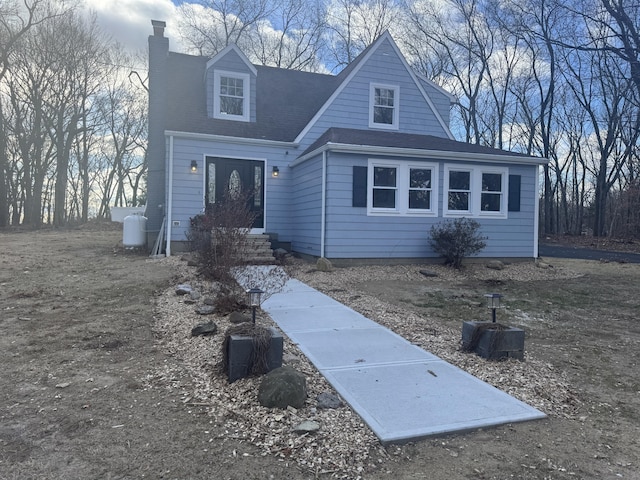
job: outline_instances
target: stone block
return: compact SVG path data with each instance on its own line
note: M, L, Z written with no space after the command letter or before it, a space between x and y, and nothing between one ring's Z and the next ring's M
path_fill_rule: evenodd
M491 329L492 325L497 325L490 322L486 322L464 321L462 331L462 344L464 349L470 349L483 358L492 359L515 358L519 360L524 360L524 346L525 334L524 330L514 327L504 326L500 329ZM481 331L477 342L471 342L478 327Z
M247 335L232 335L229 337L228 354L228 375L229 383L248 376L251 371L253 366L252 362L253 344L252 338ZM282 366L283 348L283 338L281 334L273 328L271 328L271 343L267 353L267 372Z

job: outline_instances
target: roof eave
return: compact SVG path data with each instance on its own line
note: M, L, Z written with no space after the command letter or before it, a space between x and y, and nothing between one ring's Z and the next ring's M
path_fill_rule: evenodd
M228 53L231 51L233 51L238 55L248 68L253 75L257 75L257 70L255 66L251 63L247 57L239 48L236 44L232 43L230 44L207 61L205 71L210 69L209 68L216 63Z
M167 137L171 136L181 138L203 140L222 143L230 143L244 145L265 145L291 148L295 148L299 145L294 142L279 140L275 140L247 137L240 137L202 133L167 130L164 132Z
M342 153L352 153L386 155L447 160L454 160L473 161L487 163L504 162L528 165L544 165L548 163L548 159L544 158L503 154L486 154L480 153L422 149L397 147L391 147L364 145L358 145L329 142L298 158L289 166L294 167L326 151Z

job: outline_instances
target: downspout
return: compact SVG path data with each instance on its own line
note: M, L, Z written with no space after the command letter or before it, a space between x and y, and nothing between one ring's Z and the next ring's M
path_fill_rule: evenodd
M328 155L325 149L322 154L322 183L321 190L322 188L321 199L321 233L320 256L324 258L325 256L325 245L326 223L326 183L327 157Z
M539 255L539 204L540 200L539 189L539 181L541 174L539 165L536 169L536 185L535 192L534 215L534 235L533 254L533 258L537 259Z
M169 138L169 151L168 166L169 170L168 174L168 194L166 214L166 222L165 226L166 230L166 257L171 256L171 236L172 214L173 181L173 170L174 150L173 146L174 142L174 138L172 134Z

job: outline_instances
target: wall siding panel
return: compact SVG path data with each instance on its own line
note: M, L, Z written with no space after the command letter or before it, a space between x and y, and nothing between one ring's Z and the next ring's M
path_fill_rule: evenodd
M292 247L294 251L307 255L320 256L321 252L322 181L322 157L318 156L296 167L293 172L292 193L292 199L289 209L291 213L291 221L295 226L292 241Z
M369 102L370 82L399 86L399 133L427 134L446 137L447 133L438 121L401 61L388 41L385 41L361 68L351 81L312 127L300 144L303 150L330 127L346 128L369 129ZM443 92L438 92L436 105L444 110L449 111L449 99L445 101ZM437 92L432 86L431 92Z
M367 166L368 157L331 153L328 158L327 174L328 180L326 212L327 216L326 253L327 258L389 258L393 257L424 258L437 256L429 245L428 235L432 226L443 221L442 210L444 161L438 161L440 177L438 199L440 213L437 217L403 216L368 216L366 208L351 207L352 165ZM481 225L481 234L487 237L487 246L478 256L517 257L533 257L534 223L533 216L535 211L534 194L537 187L537 166L510 166L509 173L522 175L521 196L521 212L510 212L507 219L476 219Z
M180 242L185 241L190 218L202 212L204 207L204 196L205 160L206 156L265 160L265 192L266 224L264 229L268 232L277 232L281 241L290 241L292 233L289 206L291 202L291 172L288 166L291 160L284 147L253 145L235 145L231 143L182 138L174 136L172 205L171 220L180 222L179 226L168 226L172 241ZM272 166L279 166L280 174L276 179L271 177ZM192 159L198 163L198 171L194 173L189 170ZM168 205L168 189L164 205ZM167 172L167 182L169 177Z

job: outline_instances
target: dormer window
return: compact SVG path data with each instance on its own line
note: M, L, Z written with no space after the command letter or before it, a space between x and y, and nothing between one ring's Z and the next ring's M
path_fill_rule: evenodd
M370 107L369 126L372 128L398 129L399 107L399 87L392 85L370 84Z
M249 74L245 74L225 71L215 71L214 78L214 117L220 119L243 121L250 121L250 104L249 100L250 84L250 78Z

